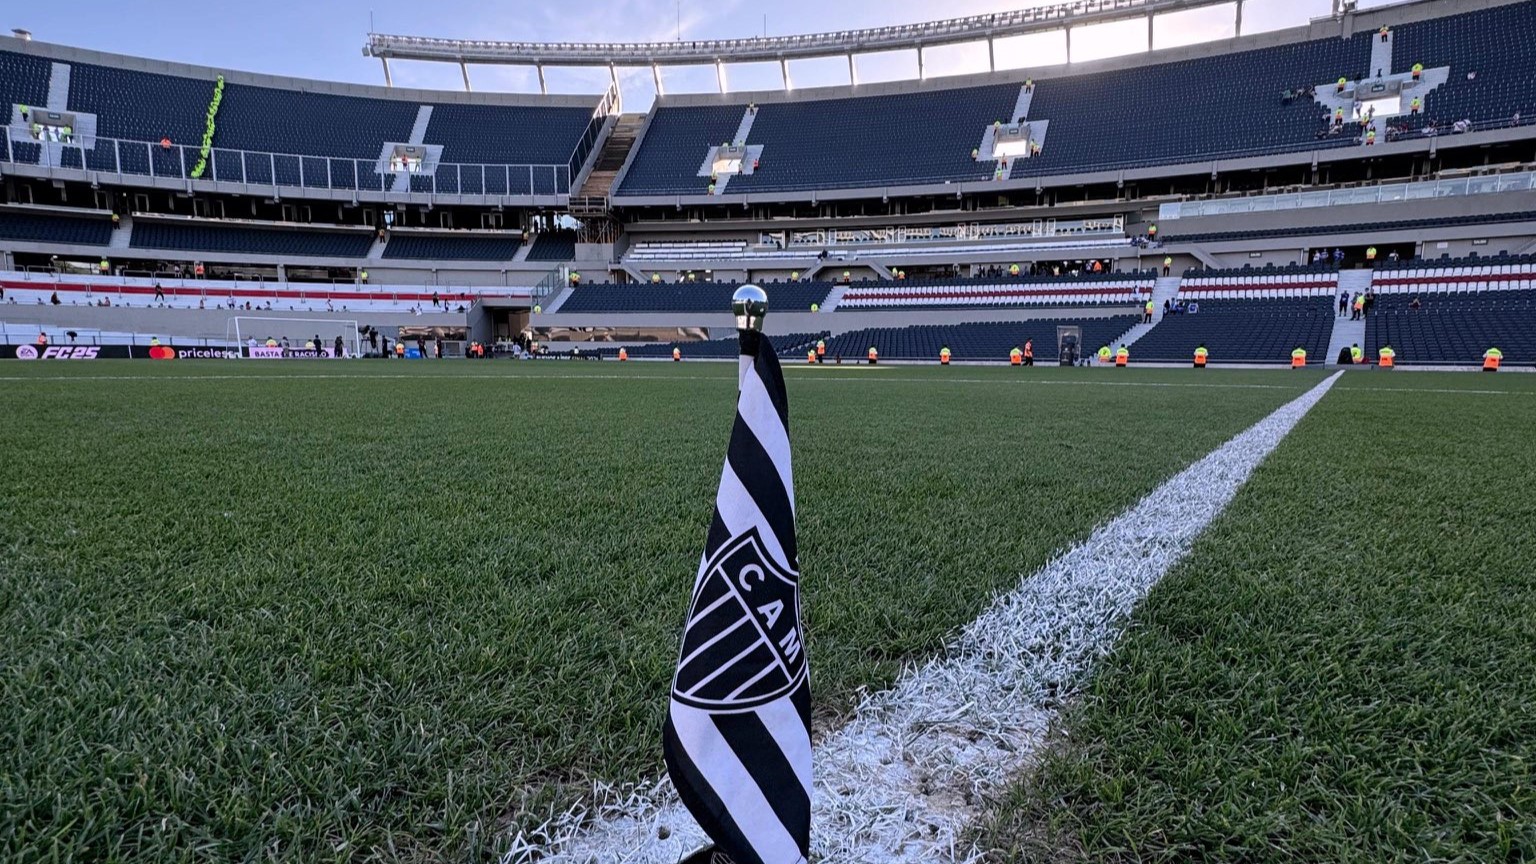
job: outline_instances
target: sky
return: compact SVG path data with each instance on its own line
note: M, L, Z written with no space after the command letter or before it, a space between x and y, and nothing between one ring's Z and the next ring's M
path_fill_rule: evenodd
M799 34L917 22L1053 4L1057 0L949 0L941 4L916 0L784 0L771 4L729 0L433 0L414 3L384 3L377 0L264 0L240 14L201 12L181 0L75 0L49 3L9 3L0 8L0 30L27 28L38 41L234 70L377 85L384 83L380 62L361 53L368 30L391 34L535 41L655 41ZM1232 5L1159 17L1154 42L1160 48L1233 36ZM1330 0L1245 0L1244 33L1293 27L1330 12ZM1141 51L1145 44L1144 23L1134 21L1075 30L1073 59L1091 59ZM1054 32L997 40L998 68L1057 64L1065 60L1064 39ZM395 85L460 91L462 83L457 65L398 61L390 64ZM926 56L927 77L987 71L985 43L928 49ZM917 78L915 51L863 55L858 61L860 83ZM472 84L479 91L537 92L537 77L531 68L470 66ZM847 84L846 60L829 58L791 62L791 79L795 88ZM548 69L550 92L599 93L608 83L603 69ZM663 83L667 93L716 91L713 66L663 68ZM777 64L743 64L726 68L731 91L781 88ZM621 72L625 111L646 111L655 94L649 69ZM1361 8L1390 4L1391 0L1360 0Z

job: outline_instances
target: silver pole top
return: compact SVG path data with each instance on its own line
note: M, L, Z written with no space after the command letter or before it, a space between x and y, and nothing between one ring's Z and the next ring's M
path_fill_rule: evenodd
M761 333L768 308L767 297L763 289L753 284L743 284L735 292L732 299L732 310L736 320L737 330Z

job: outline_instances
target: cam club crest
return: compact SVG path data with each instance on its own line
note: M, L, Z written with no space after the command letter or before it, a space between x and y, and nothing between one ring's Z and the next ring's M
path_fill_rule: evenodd
M764 551L755 528L726 542L704 566L691 603L673 688L673 698L688 706L718 712L749 710L789 694L806 676L806 662L801 640L798 574L780 569Z

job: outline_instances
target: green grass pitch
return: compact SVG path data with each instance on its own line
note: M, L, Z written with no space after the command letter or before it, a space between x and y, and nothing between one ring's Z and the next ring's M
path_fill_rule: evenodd
M579 796L592 780L642 780L660 773L658 730L681 621L712 505L732 413L735 368L726 364L94 363L0 367L0 705L0 861L493 861L501 834ZM1067 849L1097 860L1222 853L1417 860L1442 852L1504 859L1531 845L1533 660L1532 429L1536 377L1350 373L1303 423L1138 615L1136 626L1068 717L1044 769L999 806L986 835L1003 861ZM819 729L838 725L863 689L886 686L906 661L930 656L990 599L1187 465L1322 379L1321 371L788 368L808 635Z

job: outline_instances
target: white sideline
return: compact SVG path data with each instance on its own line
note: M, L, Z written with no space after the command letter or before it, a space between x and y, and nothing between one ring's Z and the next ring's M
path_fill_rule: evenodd
M1083 684L1094 662L1109 652L1137 603L1191 548L1196 538L1222 512L1254 470L1341 376L1337 372L1161 485L1129 510L1095 530L1089 538L1028 577L965 628L943 656L904 672L891 689L864 697L851 723L820 740L816 750L811 859L827 864L974 862L982 854L964 840L970 822L1028 766L1060 704ZM514 838L502 864L539 861L572 864L673 864L706 840L665 780L646 788L594 789L594 804L573 807L534 831Z

